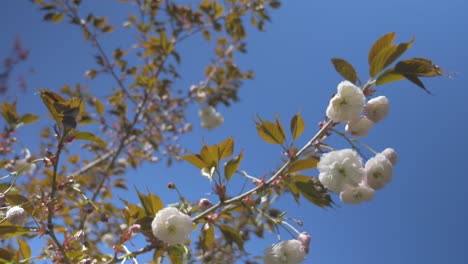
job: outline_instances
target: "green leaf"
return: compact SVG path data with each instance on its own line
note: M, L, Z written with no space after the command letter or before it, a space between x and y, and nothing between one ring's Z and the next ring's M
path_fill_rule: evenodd
M224 166L224 174L225 178L229 181L232 176L237 170L241 161L242 161L243 157L243 151L241 151L239 155L229 160Z
M294 172L311 169L316 168L319 161L319 159L315 157L308 157L308 158L297 160L296 160L290 164L288 168L288 172Z
M0 225L0 236L2 239L6 239L27 234L31 232L30 229L11 225L6 221Z
M391 46L395 38L396 34L395 32L391 32L384 35L377 40L372 46L369 52L368 57L368 63L370 67L372 63L375 58L380 51L386 48Z
M210 146L206 145L204 145L201 150L200 153L200 154L202 158L208 166L205 166L210 168L213 167L217 167L218 161L219 163L219 158L218 153L219 155L219 150L217 145Z
M16 110L16 101L15 101L11 104L7 102L3 102L1 106L0 107L2 116L10 127L15 128L18 123L19 117L19 116Z
M34 210L38 209L33 207L29 199L26 197L20 194L14 193L9 193L5 195L5 197L7 202L12 205L16 205L20 206L29 214L33 214Z
M186 251L183 245L173 245L175 246L171 246L168 250L168 257L172 264L183 264L184 262L184 257L186 253Z
M99 115L103 115L104 113L104 105L101 101L96 98L95 102L94 100L94 105L98 114Z
M39 120L39 116L32 114L26 114L21 117L20 122L24 124L28 124L33 123Z
M31 250L28 243L21 239L18 239L19 251L23 258L24 259L30 259L31 257Z
M370 65L370 72L371 78L375 76L384 69L391 64L403 54L407 50L410 48L415 39L414 37L407 43L400 43L402 44L388 46L379 51L373 59Z
M188 155L180 156L179 158L186 161L190 163L199 169L201 169L200 170L209 166L203 159L201 155L197 154L191 154L193 155Z
M321 183L316 177L310 177L303 175L295 175L293 179L296 186L302 196L311 202L320 207L331 207L333 203L330 196L325 188Z
M403 75L411 75L423 77L428 77L443 76L443 71L440 67L436 65L430 60L423 58L413 58L411 59L403 60L399 62L395 65L395 71Z
M84 140L93 142L97 143L101 146L105 146L106 144L106 142L104 140L90 132L82 131L78 131L80 132L76 132L72 135L78 140Z
M213 225L208 223L204 223L206 224L202 225L202 229L200 234L200 238L201 244L203 250L208 250L214 242L215 234Z
M343 59L339 58L333 58L331 59L336 71L344 78L349 81L355 84L359 81L358 75L357 74L354 68L350 63Z
M283 126L279 119L279 117L276 113L275 118L276 125L278 129L278 130L281 134L281 136L284 140L286 138L286 134Z
M259 116L258 118L258 122L255 122L256 127L258 135L265 141L268 143L273 144L283 144L285 140L284 131L285 130L281 131L281 128L278 127L277 124L267 121L263 121Z
M426 89L424 85L420 79L416 76L412 75L406 75L405 78L415 84L419 87L423 89L425 91L430 94L430 91Z
M227 158L233 154L234 146L234 142L233 137L229 137L229 138L225 140L218 145L218 155L219 159L223 159Z
M375 84L377 86L384 84L401 80L405 79L405 77L401 74L396 72L394 68L390 68L386 70L377 77Z
M244 251L244 241L241 237L239 231L227 225L220 225L219 228L223 235L225 240L229 243L233 243L234 242L241 251Z
M151 217L155 215L156 214L152 212L152 208L151 201L148 196L147 196L142 193L135 187L135 189L140 200L142 206L146 214L146 216Z
M64 14L62 13L57 13L53 15L51 19L53 22L57 24L57 23L61 22L64 17Z
M290 128L293 139L295 140L303 133L305 126L304 120L303 119L299 113L295 115L294 115L290 123Z
M129 203L128 201L121 198L119 199L124 203L127 208L122 209L127 211L130 217L134 219L138 219L144 217L145 211L144 209L134 204Z

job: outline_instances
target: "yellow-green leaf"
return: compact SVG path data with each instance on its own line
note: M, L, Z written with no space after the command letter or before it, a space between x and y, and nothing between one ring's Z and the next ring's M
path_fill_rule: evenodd
M405 43L400 43L402 44L388 46L379 51L372 61L370 65L370 73L371 77L373 77L383 70L401 56L404 52L410 48L415 39L414 36L409 42Z
M193 155L188 155L180 156L180 159L184 160L190 163L199 169L201 169L200 170L209 166L209 164L203 160L202 156L198 154L191 154Z
M52 16L52 20L54 23L58 23L64 18L64 14L62 13L57 13Z
M241 151L239 155L231 159L225 164L224 169L224 175L227 180L231 180L230 179L232 176L237 170L241 161L242 161L243 157L243 151Z
M148 196L147 196L142 193L135 187L136 192L140 200L142 206L146 214L146 216L153 216L156 214L152 212L152 210L151 201Z
M95 102L94 100L94 105L98 114L99 115L103 115L104 111L104 105L101 101L96 98Z
M24 124L29 124L35 122L39 120L39 116L32 114L26 114L21 117L20 122Z
M31 250L28 243L21 239L18 239L19 251L23 258L24 259L30 259L31 257Z
M295 114L297 115L294 115L292 119L291 118L290 127L291 133L294 140L298 138L303 132L305 127L305 124L303 119L299 113Z
M11 104L7 102L2 103L1 108L1 113L3 117L9 126L14 127L18 124L19 116L16 110L16 101L15 101Z
M211 146L205 145L201 148L200 154L202 158L208 165L207 167L217 167L217 165L219 161L218 150L218 146L216 145Z
M11 225L8 221L4 221L0 226L0 238L2 239L6 239L31 233L30 229Z
M355 84L357 83L359 79L357 73L354 68L350 63L343 59L339 58L332 58L331 60L333 64L336 71L345 79Z
M368 57L368 63L370 67L372 63L377 54L382 50L392 45L393 42L395 38L396 34L395 32L391 32L384 35L377 40L372 46L369 52Z
M226 242L231 243L235 243L240 250L243 251L244 251L244 246L243 248L244 242L244 241L240 235L239 231L227 225L220 225L219 228L223 235Z
M311 202L320 207L331 207L333 203L330 196L323 185L321 183L316 177L310 177L303 175L295 175L293 179L296 186L302 196Z
M433 61L423 58L413 58L411 59L403 60L399 62L395 65L395 71L403 75L413 75L423 77L428 77L443 76L443 70L432 62Z
M97 143L101 146L105 146L106 144L106 142L104 140L90 132L82 131L78 131L80 132L76 132L72 135L74 135L75 139L80 140L84 140L93 142Z
M386 70L377 77L375 84L377 86L384 84L401 80L405 79L405 77L401 74L397 73L394 68L390 68Z
M171 246L168 250L168 257L172 264L183 264L184 262L184 258L186 251L183 245L173 245L175 246Z
M281 134L281 136L284 140L286 138L286 134L283 126L279 119L279 117L276 113L275 118L276 125L278 129L278 130Z
M202 225L202 230L200 236L200 241L201 239L203 249L206 250L210 248L214 241L215 235L214 229L213 225L212 225L208 223L204 223L206 224Z
M260 137L268 143L273 144L283 144L285 140L284 131L280 131L282 130L274 123L268 121L264 121L260 118L258 118L258 122L255 123L256 125L257 132Z
M218 155L219 159L223 159L227 158L233 154L234 146L234 142L233 137L229 137L229 138L221 142L218 146Z
M151 203L151 210L153 215L154 215L163 208L163 203L160 197L152 193L149 193L148 197Z
M319 159L315 157L308 157L308 158L296 160L290 164L288 168L288 172L294 172L311 169L316 168L319 161Z

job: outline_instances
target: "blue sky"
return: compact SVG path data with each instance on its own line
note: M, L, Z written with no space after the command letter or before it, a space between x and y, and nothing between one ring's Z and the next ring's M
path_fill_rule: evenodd
M256 134L253 119L257 113L265 119L272 119L277 112L285 124L293 114L300 112L306 121L306 130L299 142L306 143L306 135L312 136L317 129L316 123L323 118L328 100L342 79L334 70L330 62L330 57L341 57L352 63L364 81L368 78L367 53L372 43L385 32L397 32L397 42L407 42L414 34L417 40L404 57L428 57L454 77L422 80L434 95L429 95L405 80L378 88L378 94L387 96L392 104L389 117L377 125L363 141L379 151L392 146L399 154L393 182L377 194L373 202L358 206L346 206L334 197L339 207L323 211L304 201L298 206L288 198L280 199L278 207L288 209L288 215L304 221L304 227L312 236L311 250L306 263L381 263L468 263L467 239L468 235L468 220L466 188L468 181L464 166L468 144L467 136L468 93L467 86L468 52L466 45L468 38L468 4L462 0L437 1L433 0L396 1L316 1L298 0L285 2L281 8L273 13L273 21L263 33L249 31L248 55L239 57L239 65L256 70L256 80L246 82L240 93L241 102L229 108L219 107L226 121L220 128L210 132L202 130L199 124L196 105L192 107L188 117L193 120L195 132L181 139L188 148L195 151L200 148L203 138L211 144L233 135L236 142L236 150L245 149L242 168L251 174L260 176L280 165L281 149L263 142ZM104 78L91 81L84 78L84 72L94 65L93 49L84 42L78 29L65 23L55 25L41 22L42 15L29 1L4 1L0 11L1 55L9 50L15 36L19 35L31 54L29 59L18 71L25 72L32 66L35 74L28 74L29 93L18 98L20 110L45 114L45 110L35 92L35 86L54 90L68 83L88 84L98 93L114 84ZM167 192L165 186L168 181L175 181L187 196L195 200L206 195L209 190L207 181L201 179L197 170L187 164L177 164L168 170L162 165L145 167L129 173L129 177L136 186L143 188L147 185L167 203L175 202L177 198L174 193ZM183 79L176 83L182 88L187 88L203 79L203 66L212 48L196 38L183 44ZM97 15L111 15L110 21L121 24L129 11L110 0L92 2L93 13ZM118 31L104 41L106 47L128 47L134 39L123 37L125 32ZM263 247L276 241L276 235L270 234L259 245L247 244L247 250L255 254L261 254ZM338 146L346 145L335 136L329 143ZM23 132L26 142L33 142L31 134ZM51 124L49 120L43 119L41 124Z

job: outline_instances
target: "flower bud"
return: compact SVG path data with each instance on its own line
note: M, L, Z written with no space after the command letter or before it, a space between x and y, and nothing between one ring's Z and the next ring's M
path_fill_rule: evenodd
M384 119L385 119L388 114L389 110L389 103L388 99L384 96L379 96L368 101L365 107L364 108L364 112L367 118L368 118L375 123L376 123Z
M89 214L93 213L95 208L94 207L92 203L91 202L87 202L83 207L83 211L87 214Z
M347 204L354 205L360 204L365 201L369 201L373 199L375 193L373 189L367 186L363 185L355 187L348 187L343 190L340 194L340 200Z
M385 156L392 164L393 166L396 165L397 161L397 155L396 151L392 148L386 148L381 154Z
M176 188L175 183L171 182L170 182L167 184L167 188L171 190L175 189Z
M309 248L310 243L311 239L311 237L307 232L303 232L299 234L297 240L301 242L306 248Z
M26 222L27 216L26 212L22 207L18 206L14 206L10 208L9 209L6 214L6 218L11 224L16 225L22 225Z
M205 198L201 198L203 199L200 199L198 204L199 208L204 210L207 209L212 206L212 204L210 200Z
M348 123L345 128L346 132L354 136L367 136L368 132L373 125L373 122L366 117L360 117L359 119L348 122Z

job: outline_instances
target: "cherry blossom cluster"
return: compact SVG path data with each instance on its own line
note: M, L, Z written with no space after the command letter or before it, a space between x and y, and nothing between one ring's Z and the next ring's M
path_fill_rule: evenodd
M351 204L359 204L363 202L372 200L375 194L375 190L383 189L392 179L393 175L393 167L396 163L397 155L393 149L387 148L382 152L377 154L371 158L363 165L361 157L353 149L345 149L332 151L323 155L318 163L319 179L326 188L332 192L339 194L340 198L344 203ZM389 109L388 99L384 96L380 96L372 99L366 103L366 97L361 89L348 81L343 81L338 86L336 95L331 99L326 111L327 116L332 120L336 122L342 122L346 124L345 131L354 136L366 136L370 128L376 123L382 120L388 115Z

